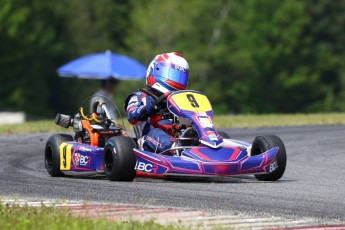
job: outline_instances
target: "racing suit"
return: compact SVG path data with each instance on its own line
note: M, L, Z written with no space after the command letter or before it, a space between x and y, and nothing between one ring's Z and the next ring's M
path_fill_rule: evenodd
M141 145L144 150L158 153L163 151L172 147L174 141L173 137L169 136L166 132L159 128L154 128L150 121L150 117L157 115L154 106L154 101L153 97L141 91L137 91L129 95L126 100L124 105L127 115L128 121L134 126L134 130L137 136L139 144Z

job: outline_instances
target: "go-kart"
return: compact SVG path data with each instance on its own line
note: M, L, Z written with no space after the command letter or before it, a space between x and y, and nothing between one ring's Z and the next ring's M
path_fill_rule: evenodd
M211 105L208 99L203 93L190 90L183 90L164 94L159 97L152 95L156 100L157 115L149 119L154 127L163 129L170 135L175 138L176 142L173 147L162 152L146 151L138 144L139 135L135 138L129 137L124 126L119 124L110 114L109 109L105 102L105 98L96 100L92 107L92 114L85 116L82 105L74 118L66 115L58 114L55 119L55 123L64 127L73 126L75 133L74 137L64 134L52 135L47 142L45 150L45 165L50 176L75 175L88 175L104 173L108 179L115 181L131 181L138 175L189 176L218 177L245 174L253 174L258 180L267 181L276 181L283 176L286 165L286 152L284 144L279 137L272 135L259 136L255 138L252 144L229 138L227 134L222 132L217 132L213 124L213 113ZM162 120L170 121L162 123Z

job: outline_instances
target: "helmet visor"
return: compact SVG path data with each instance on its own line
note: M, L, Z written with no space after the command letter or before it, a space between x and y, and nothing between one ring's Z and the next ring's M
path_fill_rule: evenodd
M172 65L167 66L161 63L159 63L155 68L153 74L160 77L173 81L180 84L184 86L187 86L188 80L189 71L187 70L183 71L175 68L175 65L171 64Z

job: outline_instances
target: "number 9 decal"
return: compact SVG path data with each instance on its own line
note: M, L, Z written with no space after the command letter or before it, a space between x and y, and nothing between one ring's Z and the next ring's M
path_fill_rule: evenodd
M72 148L72 144L63 143L59 146L60 154L60 170L70 170L71 166L71 157L72 153L71 148Z
M191 104L193 106L191 107L198 108L200 107L195 98L193 94L186 94L187 98Z

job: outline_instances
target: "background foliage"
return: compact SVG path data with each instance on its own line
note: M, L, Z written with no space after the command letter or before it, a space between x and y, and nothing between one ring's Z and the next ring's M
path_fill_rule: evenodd
M147 65L157 53L174 51L181 52L190 64L190 77L189 88L206 92L210 99L217 113L283 113L345 111L345 1L318 0L314 1L284 0L280 1L272 0L221 0L209 1L191 0L187 1L137 0L73 0L46 1L42 0L0 0L0 110L21 110L38 117L51 117L57 112L74 113L76 108L84 98L92 94L99 86L98 81L60 78L56 74L56 68L76 57L89 53L110 50L136 58ZM144 82L127 82L122 82L116 94L116 101L119 106L130 91L143 86Z

